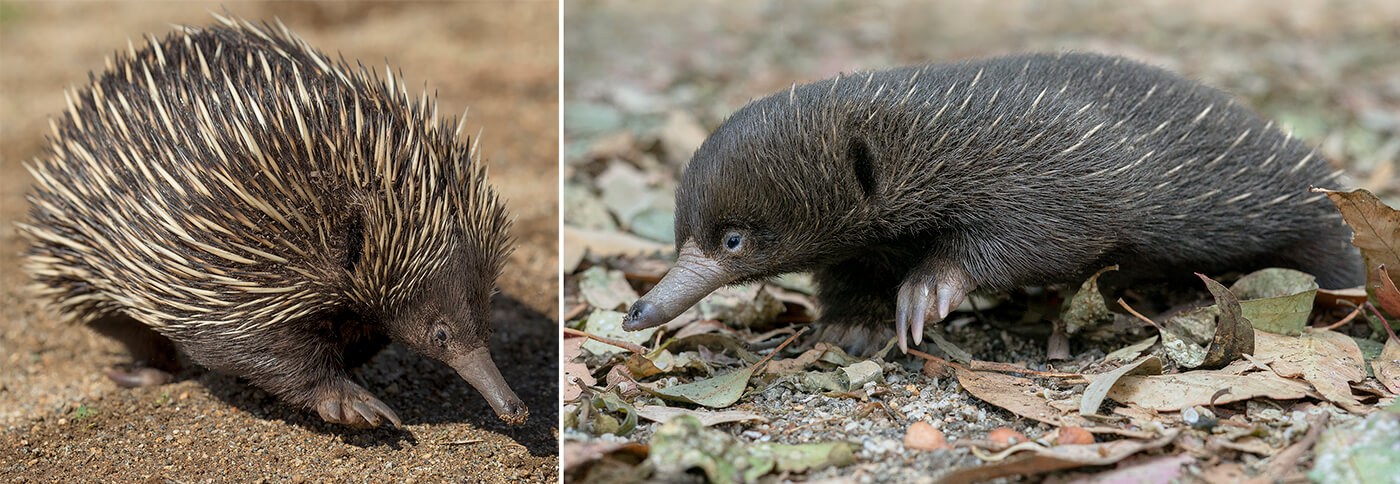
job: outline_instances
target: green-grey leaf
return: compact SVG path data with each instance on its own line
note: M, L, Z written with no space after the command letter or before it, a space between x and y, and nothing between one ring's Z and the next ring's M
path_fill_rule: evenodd
M752 366L724 374L690 383L661 388L654 388L645 385L641 386L647 391L661 398L695 404L713 408L726 407L733 404L741 397L754 370Z
M1296 270L1277 268L1270 268L1248 274L1231 286L1231 292L1241 299L1240 304L1242 314L1257 330L1293 336L1301 335L1311 313L1318 286L1313 276Z

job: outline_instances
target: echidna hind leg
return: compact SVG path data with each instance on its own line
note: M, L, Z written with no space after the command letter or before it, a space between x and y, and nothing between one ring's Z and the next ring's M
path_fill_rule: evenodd
M180 368L177 349L171 341L148 327L127 316L117 314L98 318L88 323L94 330L119 342L126 348L133 360L126 366L107 370L106 375L117 384L124 387L141 387L156 386L173 381L173 374L178 372Z
M402 422L393 410L362 387L346 378L339 381L331 382L316 390L314 408L326 422L337 423L359 428L376 428L385 420L392 422L395 427L402 427Z

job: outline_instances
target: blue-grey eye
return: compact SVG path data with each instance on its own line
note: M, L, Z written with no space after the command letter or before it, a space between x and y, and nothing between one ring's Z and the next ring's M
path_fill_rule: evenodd
M445 330L439 329L436 333L436 338L438 342L443 343L447 342L447 335Z
M731 251L737 251L742 245L743 241L743 237L739 234L735 232L731 232L726 235L724 243L726 250Z

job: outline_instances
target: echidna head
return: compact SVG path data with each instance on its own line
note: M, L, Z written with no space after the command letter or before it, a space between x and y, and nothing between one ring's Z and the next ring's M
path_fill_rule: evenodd
M383 317L384 326L391 338L423 355L443 362L455 369L459 375L481 393L501 419L513 424L523 423L528 415L527 408L506 383L489 354L490 320L490 304L498 268L481 259L483 255L466 248L459 248L452 251L441 267L415 284L415 290L399 305Z
M451 366L484 396L501 419L513 424L525 421L527 408L507 385L489 355L490 302L498 276L512 245L507 214L492 188L487 183L485 164L463 145L444 132L431 132L413 142L431 144L437 149L415 149L385 157L384 168L367 187L388 185L386 190L356 192L350 205L361 210L363 240L347 246L362 248L362 253L348 250L349 295L364 311L374 316L392 339ZM354 221L348 237L355 239ZM415 143L394 143L405 148ZM442 153L428 157L424 152Z
M838 258L859 245L878 189L874 175L875 156L867 139L854 130L843 129L838 117L818 110L817 104L785 92L752 103L734 114L703 143L690 162L677 189L675 230L679 258L675 267L629 311L623 326L634 331L666 323L720 286L814 268L822 261Z

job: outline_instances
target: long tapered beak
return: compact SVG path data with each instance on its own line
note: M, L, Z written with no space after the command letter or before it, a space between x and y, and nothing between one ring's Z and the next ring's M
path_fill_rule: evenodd
M631 306L623 322L623 329L633 331L655 327L667 323L688 309L710 293L734 280L715 260L704 255L692 240L687 240L681 247L676 265L669 271L653 289Z
M528 417L528 410L526 406L509 387L491 358L488 347L480 347L449 363L461 377L474 387L487 401L500 419L512 425L524 424Z

